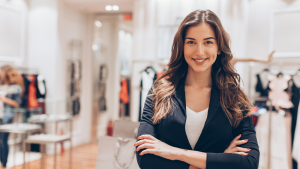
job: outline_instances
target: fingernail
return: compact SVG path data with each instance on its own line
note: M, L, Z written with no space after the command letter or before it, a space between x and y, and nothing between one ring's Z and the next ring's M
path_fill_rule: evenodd
M248 148L247 148L248 151L252 150Z
M248 155L248 153L245 153L245 155Z
M136 145L135 143L134 146Z
M139 139L141 139L140 135L138 138Z
M237 135L240 136L241 136L241 134Z
M137 152L137 149L136 150Z
M248 141L248 139L244 139L244 141Z
M141 154L142 153L138 154L141 155Z

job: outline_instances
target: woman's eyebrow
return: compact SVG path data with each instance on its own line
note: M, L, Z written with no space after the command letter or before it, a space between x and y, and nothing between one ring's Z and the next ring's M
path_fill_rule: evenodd
M212 39L216 39L213 37L209 37L207 38L203 39L205 40Z
M196 39L189 37L184 38L187 39L195 40Z

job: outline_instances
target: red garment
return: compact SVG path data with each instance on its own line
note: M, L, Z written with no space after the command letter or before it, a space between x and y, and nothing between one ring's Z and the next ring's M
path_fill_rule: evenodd
M164 72L158 72L157 75L157 79L158 79L162 76Z
M36 108L38 107L38 103L37 100L36 95L35 80L34 75L28 75L28 78L32 79L31 80L31 81L28 87L28 108Z
M129 103L128 88L127 80L123 78L121 78L121 88L119 96L121 101L125 104Z

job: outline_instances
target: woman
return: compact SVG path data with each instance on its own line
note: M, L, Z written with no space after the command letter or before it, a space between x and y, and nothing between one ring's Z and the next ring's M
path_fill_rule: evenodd
M250 110L250 102L240 86L240 76L235 71L231 63L232 55L229 45L229 38L216 14L208 10L197 10L188 15L181 24L174 38L172 50L172 55L168 65L168 69L161 78L156 81L150 90L144 108L138 134L138 141L134 144L137 148L137 160L141 169L193 169L197 168L216 169L257 169L259 161L259 151L255 132L253 128Z
M9 124L13 122L14 114L13 108L18 107L20 106L21 102L21 96L24 88L22 76L17 72L17 70L10 66L4 66L0 68L0 85L0 91L2 91L7 92L5 96L0 95L0 100L4 105L3 117L2 121L0 118L0 124ZM8 156L9 150L8 141L9 133L0 133L0 159L3 167L5 168L7 163Z

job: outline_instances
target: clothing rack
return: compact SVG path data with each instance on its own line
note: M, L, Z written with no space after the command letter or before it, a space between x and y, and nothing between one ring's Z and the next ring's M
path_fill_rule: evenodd
M248 87L248 91L250 100L253 100L253 102L258 101L269 101L269 111L267 112L270 112L268 128L268 138L267 142L269 143L268 146L268 152L267 169L271 169L271 135L272 131L271 124L272 120L273 106L271 100L267 97L251 97L252 71L252 70L254 66L253 64L250 64L249 68L248 81L249 86ZM299 71L300 65L298 62L270 62L268 63L258 63L261 65L265 65L264 69L268 68L270 71L270 72L272 71L271 67L279 67L279 69L277 68L278 72L276 73L283 72L286 74L293 75L298 71ZM287 66L293 66L297 67L297 69L293 71L289 70L290 71L284 71L283 68Z

